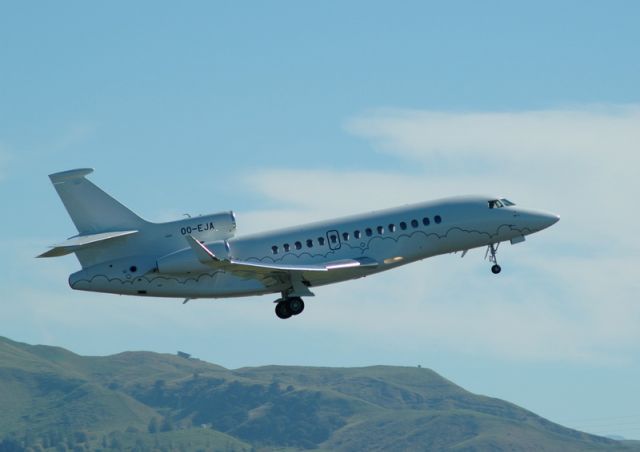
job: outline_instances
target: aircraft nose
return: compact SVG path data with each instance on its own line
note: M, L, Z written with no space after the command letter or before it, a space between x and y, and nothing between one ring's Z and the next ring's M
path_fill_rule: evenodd
M540 230L545 229L549 227L558 222L560 218L557 214L546 212L537 211L530 214L532 225L536 230Z
M560 216L556 214L550 213L542 213L540 214L541 218L541 222L544 224L543 229L551 226L556 223L560 220Z
M517 225L518 223L520 226L533 232L540 231L549 227L558 222L560 218L559 215L552 213L543 211L526 209L518 209L516 212L514 209L513 215Z

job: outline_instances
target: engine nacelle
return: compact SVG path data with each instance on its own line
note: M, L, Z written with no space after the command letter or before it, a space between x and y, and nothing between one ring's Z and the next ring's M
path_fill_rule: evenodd
M160 273L171 273L175 274L206 271L212 268L201 262L200 261L193 249L189 247L169 254L158 259L157 264L157 268ZM219 260L227 260L230 256L230 248L227 240L222 240L205 244L205 245Z
M208 241L225 240L233 237L236 229L236 223L235 214L231 211L183 219L169 224L177 228L182 235L191 235L195 238L201 241Z

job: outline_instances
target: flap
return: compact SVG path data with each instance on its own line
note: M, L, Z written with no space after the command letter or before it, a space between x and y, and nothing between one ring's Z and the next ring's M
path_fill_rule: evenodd
M247 261L243 261L231 258L229 259L220 259L203 244L191 236L187 234L186 239L202 263L214 267L220 268L232 272L241 272L246 276L246 272L252 272L258 276L266 273L283 272L325 272L358 267L376 267L379 265L377 261L364 257L352 259L344 259L324 262L317 264L284 264L266 263Z

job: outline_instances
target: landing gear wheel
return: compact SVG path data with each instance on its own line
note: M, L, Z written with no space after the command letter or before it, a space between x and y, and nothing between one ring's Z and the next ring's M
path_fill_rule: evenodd
M493 274L498 274L502 271L500 265L498 265L496 256L499 243L495 244L488 244L487 251L485 255L485 259L489 258L487 259L494 265L490 268Z
M282 301L277 303L275 310L277 317L281 319L285 319L289 318L293 315L289 308L287 301Z
M288 298L287 303L289 312L293 315L297 315L301 313L304 309L304 304L303 300L299 297L293 297L289 299Z

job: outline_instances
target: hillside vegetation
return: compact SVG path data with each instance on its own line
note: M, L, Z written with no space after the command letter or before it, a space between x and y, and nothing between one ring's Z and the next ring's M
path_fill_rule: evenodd
M195 359L148 352L127 352L105 357L83 357L57 347L27 345L0 337L0 451L41 450L184 450L256 451L279 450L410 451L431 450L561 450L566 451L607 450L640 450L638 444L620 442L575 431L553 423L508 402L470 393L428 369L378 366L362 368L319 368L271 366L231 370Z

